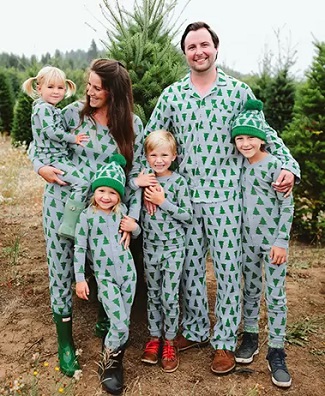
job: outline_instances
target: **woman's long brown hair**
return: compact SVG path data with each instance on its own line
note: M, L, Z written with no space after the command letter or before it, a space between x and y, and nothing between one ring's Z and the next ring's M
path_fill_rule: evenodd
M108 91L108 97L107 101L108 109L107 113L108 123L108 127L119 148L120 153L125 157L127 162L126 168L127 172L131 170L133 159L133 151L135 136L133 125L133 97L131 81L128 73L124 66L119 61L108 59L95 59L90 66L89 73L94 72L101 78L102 84L102 88ZM97 109L90 106L90 97L86 93L86 101L83 109L80 114L82 123L85 117L89 117L95 122L93 115Z

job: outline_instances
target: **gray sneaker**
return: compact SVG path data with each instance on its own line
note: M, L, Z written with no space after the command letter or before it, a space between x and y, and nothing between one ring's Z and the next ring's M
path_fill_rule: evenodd
M283 348L273 348L269 347L268 352L266 358L268 361L268 367L271 372L272 376L272 381L276 386L284 388L290 387L292 382L291 377L286 366L285 359L286 355Z
M258 333L254 333L244 332L241 344L237 350L235 352L235 359L237 363L242 363L247 364L252 362L255 355L259 353L258 344Z

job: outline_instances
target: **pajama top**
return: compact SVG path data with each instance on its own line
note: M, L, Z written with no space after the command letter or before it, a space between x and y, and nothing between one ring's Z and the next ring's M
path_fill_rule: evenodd
M31 121L33 138L36 154L38 158L44 165L48 165L56 161L60 158L64 158L68 156L68 143L75 144L76 135L65 131L62 117L61 110L39 98L33 102Z
M270 154L260 161L251 165L245 157L243 168L242 182L243 200L243 243L245 248L245 244L263 247L265 250L269 250L273 245L279 247L287 249L289 244L290 232L293 219L294 206L292 194L285 198L283 193L276 192L271 184L275 182L281 170L282 164L277 158Z
M227 200L240 190L240 181L243 158L238 152L231 140L231 122L244 107L247 100L255 98L248 85L228 75L218 68L217 79L210 92L201 97L196 91L191 82L189 74L179 81L167 87L160 96L146 128L145 136L152 131L159 129L165 129L173 133L177 143L177 160L179 164L178 172L187 180L190 191L192 202L201 203L213 203ZM289 170L299 178L300 172L298 163L294 160L286 146L271 127L267 126L267 148L270 152L281 160L284 169Z
M85 209L81 214L76 227L74 251L74 266L76 282L85 281L85 262L87 249L89 249L93 264L96 279L104 278L114 280L114 283L119 284L123 282L118 278L123 276L114 268L114 263L125 264L125 273L132 272L131 268L127 272L127 267L131 262L133 267L133 259L129 249L125 249L120 242L122 235L119 231L120 225L123 215L127 213L127 208L122 203L118 214L113 212L108 214L92 206ZM132 233L132 237L137 237L141 231L139 225L136 230Z
M183 176L173 171L172 174L168 176L157 177L157 180L164 190L165 194L165 201L156 208L156 213L151 216L144 207L142 211L142 221L143 237L144 241L150 241L150 243L159 244L164 244L168 241L175 241L185 235L184 225L190 223L193 215L192 206L187 183Z
M62 111L63 118L68 130L73 131L75 135L83 133L89 136L89 141L83 143L84 147L80 145L72 145L69 150L68 157L76 167L80 173L84 175L91 182L97 171L103 166L108 164L111 156L119 152L118 146L112 135L109 132L109 127L98 124L93 124L91 120L86 116L80 126L80 116L79 114L83 107L83 102L77 101L65 107ZM142 158L143 138L143 128L142 123L139 117L135 115L133 116L134 124L135 139L134 146L134 157L131 171L127 179L138 176L142 168L141 162ZM45 194L54 198L65 201L72 188L68 186L60 186L55 183L46 183ZM29 150L29 154L33 162L36 173L44 164L32 144ZM138 201L129 208L129 215L137 220L139 219Z

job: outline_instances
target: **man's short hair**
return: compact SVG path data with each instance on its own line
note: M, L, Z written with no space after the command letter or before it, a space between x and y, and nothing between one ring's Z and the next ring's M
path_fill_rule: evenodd
M190 24L186 27L186 28L181 38L181 48L184 54L185 52L185 48L184 44L186 36L187 36L190 31L196 31L203 28L207 30L210 34L215 48L218 49L219 43L219 39L216 33L211 29L209 25L204 22L195 22Z

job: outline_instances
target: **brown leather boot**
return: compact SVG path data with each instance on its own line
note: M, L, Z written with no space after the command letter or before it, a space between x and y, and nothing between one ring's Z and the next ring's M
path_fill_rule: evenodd
M207 339L203 341L194 341L187 339L181 334L180 335L176 337L176 340L179 352L180 351L184 351L188 349L196 347L196 348L200 347L204 347L208 345L209 343L209 339Z
M234 352L228 350L218 349L215 351L215 355L211 366L211 371L214 373L219 374L223 374L227 373L231 371L235 368L236 363L235 360L235 356Z

